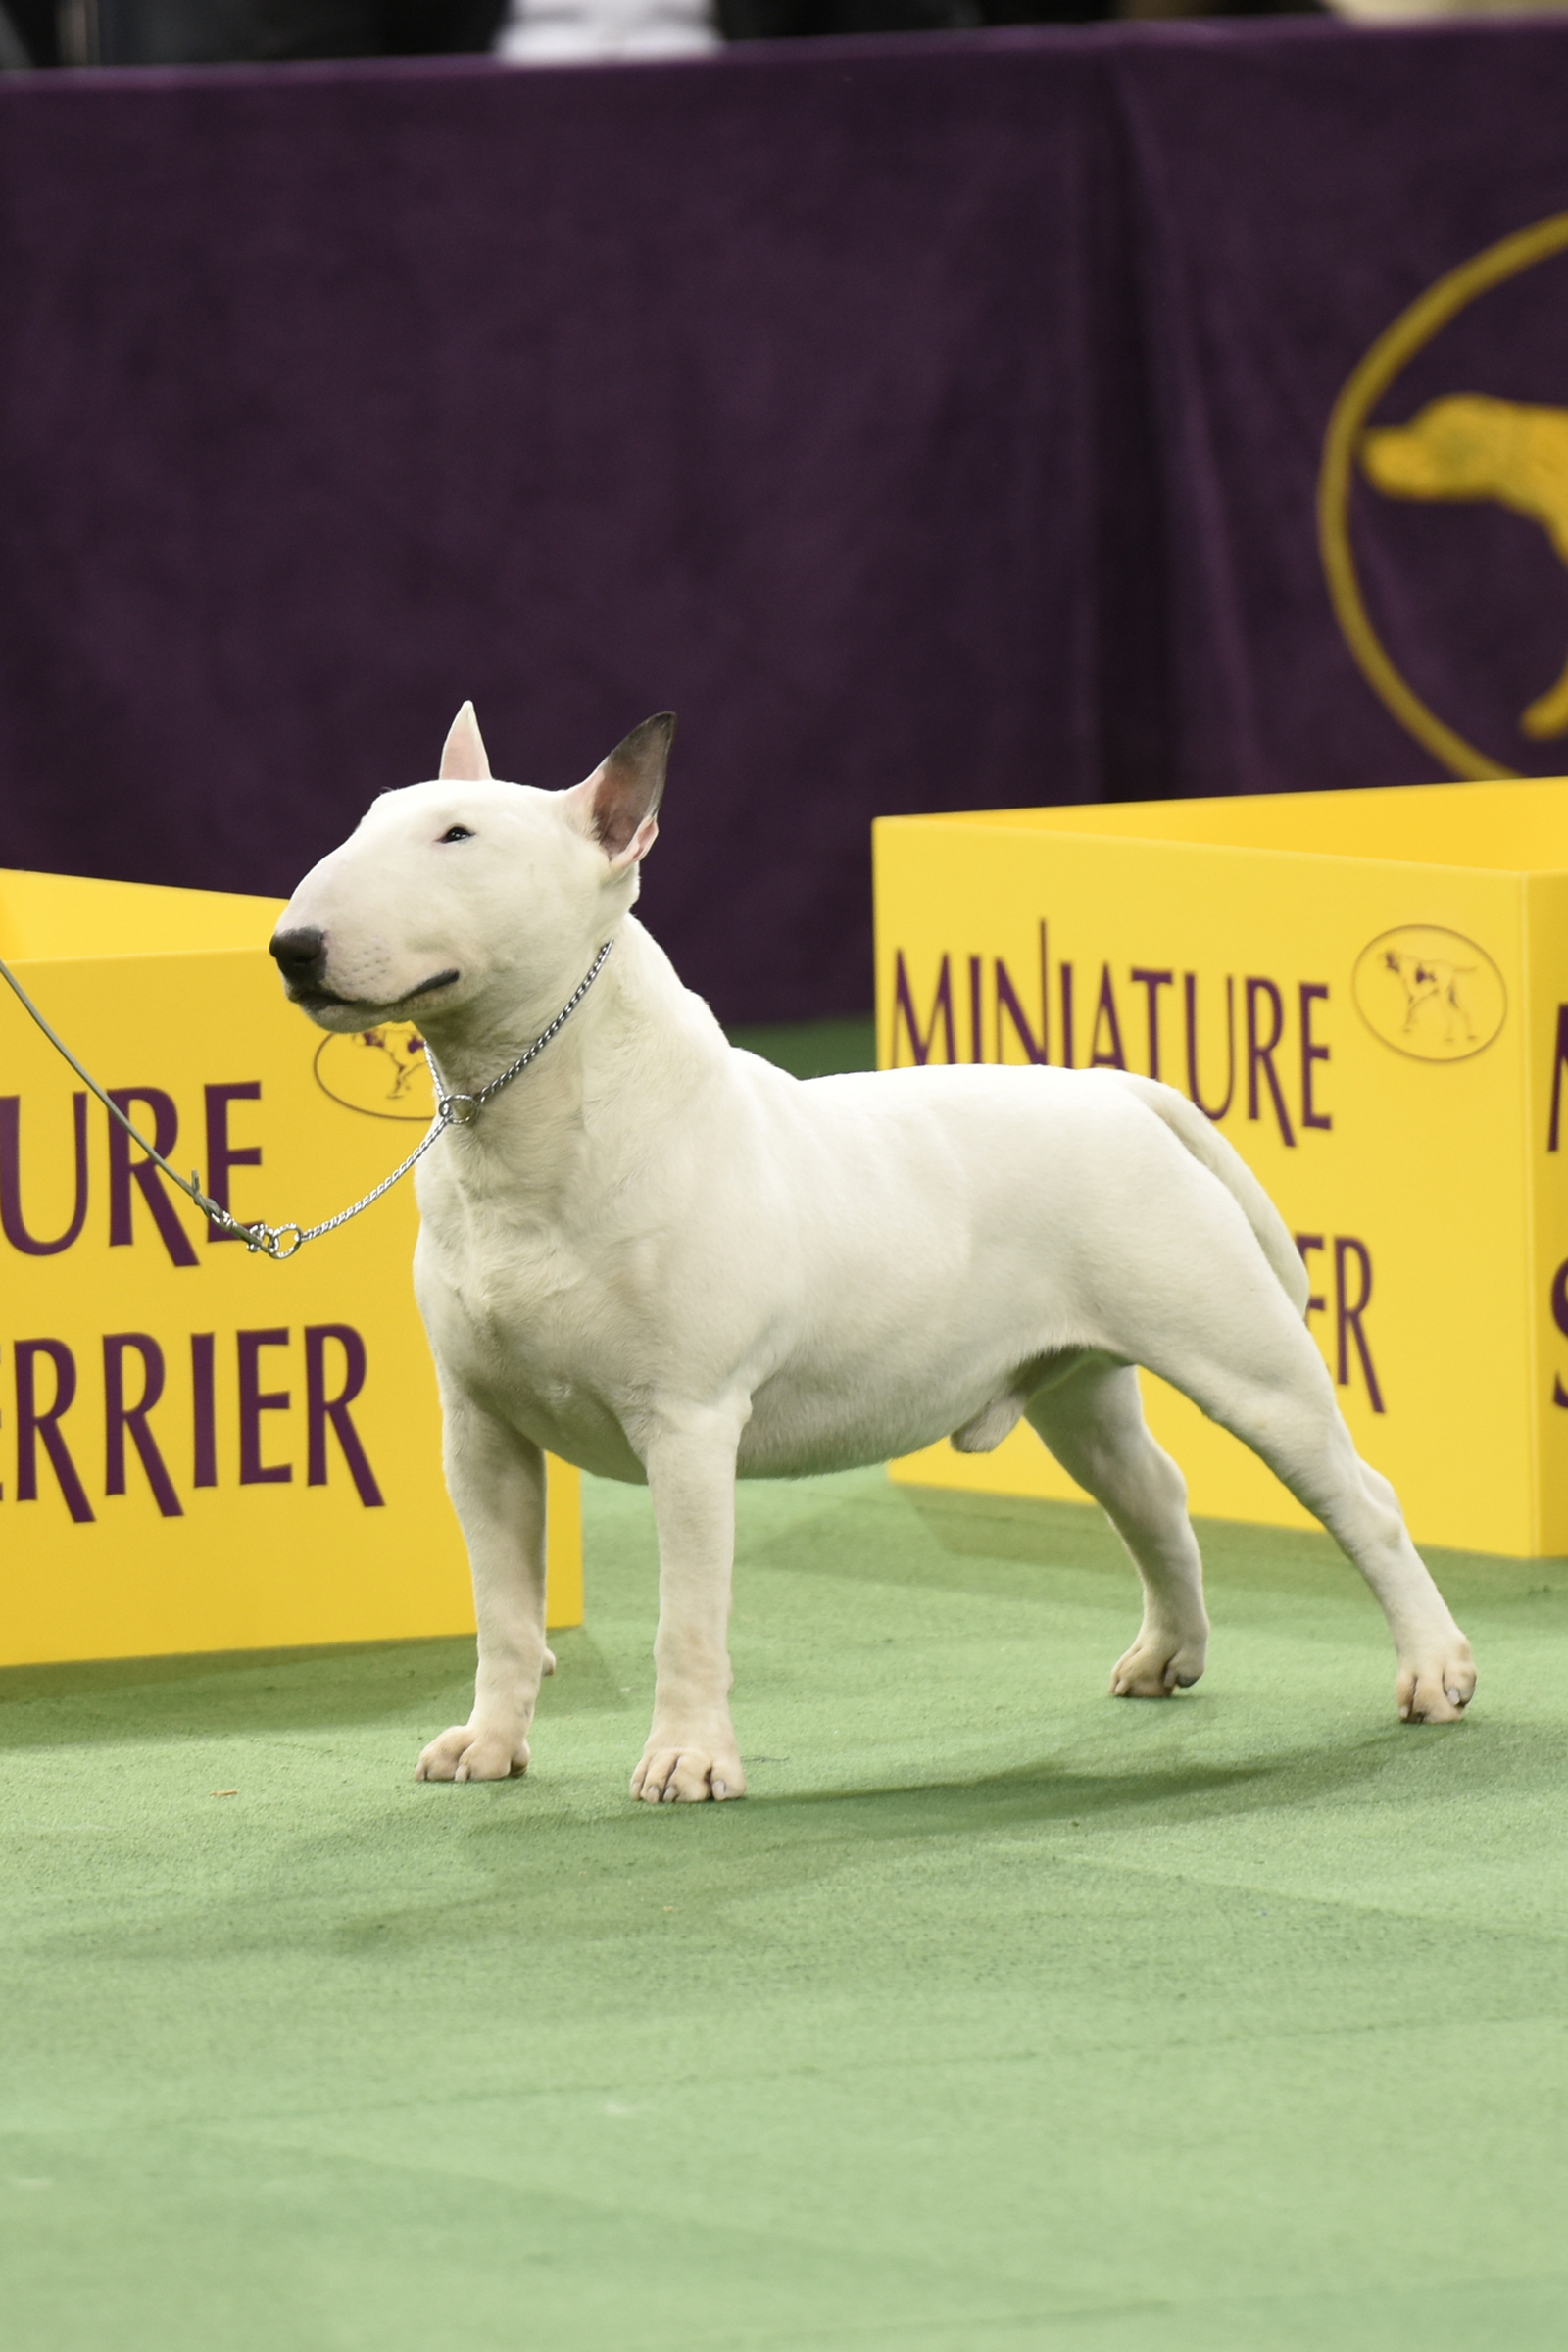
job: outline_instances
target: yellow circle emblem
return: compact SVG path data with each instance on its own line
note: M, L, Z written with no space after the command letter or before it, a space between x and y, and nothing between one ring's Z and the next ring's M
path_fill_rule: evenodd
M1335 404L1327 431L1318 487L1318 529L1323 565L1337 620L1366 679L1401 725L1459 778L1509 777L1519 772L1449 726L1411 686L1389 654L1368 612L1351 541L1349 497L1358 466L1375 487L1393 498L1492 500L1542 524L1561 561L1568 565L1568 410L1463 393L1434 400L1405 424L1369 429L1368 420L1379 402L1424 347L1478 298L1552 256L1568 251L1568 212L1509 235L1439 279L1378 338L1353 371ZM1568 734L1568 671L1527 708L1518 721L1523 734L1543 741Z
M363 1032L328 1034L315 1052L314 1074L322 1091L341 1106L367 1115L428 1125L434 1114L434 1093L423 1039L411 1023L386 1023Z

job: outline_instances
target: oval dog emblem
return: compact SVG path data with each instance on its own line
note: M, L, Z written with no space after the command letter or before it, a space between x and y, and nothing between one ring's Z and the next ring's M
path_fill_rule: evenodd
M366 1115L428 1125L434 1114L434 1095L423 1038L411 1023L386 1023L363 1032L327 1035L316 1053L314 1068L318 1085L337 1104Z
M1440 926L1406 925L1381 934L1362 951L1355 963L1351 986L1356 1005L1367 1024L1382 1041L1402 1054L1428 1061L1453 1062L1477 1054L1493 1043L1503 1026L1507 1009L1506 988L1500 971L1484 950L1465 936Z

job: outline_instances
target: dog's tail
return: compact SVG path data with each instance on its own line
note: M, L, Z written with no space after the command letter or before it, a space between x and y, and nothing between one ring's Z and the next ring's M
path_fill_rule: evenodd
M1134 1093L1157 1115L1189 1152L1226 1187L1243 1210L1269 1264L1297 1311L1304 1316L1311 1288L1300 1254L1275 1205L1233 1147L1187 1098L1162 1083L1130 1072L1105 1071Z

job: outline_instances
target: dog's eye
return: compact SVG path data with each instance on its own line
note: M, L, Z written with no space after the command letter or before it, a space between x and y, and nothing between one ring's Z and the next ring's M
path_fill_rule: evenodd
M466 840L473 837L471 829L462 825L452 825L440 838L443 844Z

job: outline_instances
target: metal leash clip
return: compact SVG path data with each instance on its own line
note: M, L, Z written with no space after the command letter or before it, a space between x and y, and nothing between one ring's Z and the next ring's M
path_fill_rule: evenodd
M261 1221L247 1224L235 1218L230 1211L215 1201L202 1190L199 1171L192 1170L189 1186L181 1185L193 1201L208 1217L210 1221L234 1239L243 1241L250 1251L264 1254L281 1263L295 1253L308 1236L305 1230L292 1222L273 1228Z

